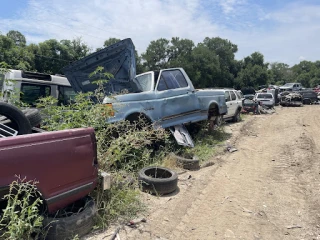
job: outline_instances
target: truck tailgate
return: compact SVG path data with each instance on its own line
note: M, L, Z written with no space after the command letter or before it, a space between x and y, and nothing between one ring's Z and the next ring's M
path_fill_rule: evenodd
M96 142L93 128L78 129L39 133L5 138L0 138L0 161L1 165L0 172L0 188L7 186L19 176L22 179L38 181L37 187L43 198L47 202L49 212L52 212L63 207L88 194L97 185L97 173L98 175L96 152Z

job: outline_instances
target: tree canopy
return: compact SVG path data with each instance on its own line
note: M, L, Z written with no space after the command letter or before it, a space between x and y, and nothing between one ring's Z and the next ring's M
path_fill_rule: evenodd
M170 39L161 38L151 41L145 51L140 56L136 50L137 74L151 70L157 70L174 67L180 67L184 68L197 88L209 87L233 87L239 89L245 87L256 87L269 84L282 85L288 82L299 82L305 87L313 87L320 84L320 61L303 61L291 67L287 63L275 62L269 63L265 62L263 54L259 52L255 52L241 60L234 59L239 47L229 40L218 37L206 38L201 42L195 45L193 41L189 39L182 39L178 37L174 37ZM62 40L50 39L44 41L37 44L27 44L27 40L21 32L15 30L11 30L4 35L0 33L0 63L11 67L9 68L33 71L52 74L61 73L63 67L92 53L92 49L80 38L70 40L66 39ZM97 51L121 40L117 38L110 38L105 40L103 46L95 50Z

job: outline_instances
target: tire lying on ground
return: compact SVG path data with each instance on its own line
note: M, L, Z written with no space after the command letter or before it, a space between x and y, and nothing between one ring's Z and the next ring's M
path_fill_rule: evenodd
M26 109L22 110L22 111L29 121L32 128L33 127L38 126L41 122L42 120L39 110L35 109Z
M29 121L22 111L16 107L7 103L0 103L0 114L1 118L3 116L7 118L1 121L0 122L18 131L18 135L28 134L31 133L31 126Z
M198 170L200 169L200 165L199 160L197 156L189 155L188 154L184 156L177 156L176 154L172 153L171 152L169 157L175 159L176 162L178 166L184 168L182 169L193 170Z
M91 197L88 196L84 198L77 201L76 202L60 212L73 213L66 216L61 215L55 216L50 216L44 217L43 224L45 234L45 239L49 240L72 239L76 236L81 237L90 232L93 227L95 223L95 217L97 212L97 208L95 202Z
M138 174L138 178L142 191L149 192L149 193L163 195L168 194L174 192L177 188L178 177L177 173L167 168L161 167L147 167L142 169L141 169Z

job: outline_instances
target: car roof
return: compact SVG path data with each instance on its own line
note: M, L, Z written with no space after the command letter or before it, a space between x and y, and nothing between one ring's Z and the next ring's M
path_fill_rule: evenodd
M255 94L271 94L272 96L272 93L268 92L258 92Z

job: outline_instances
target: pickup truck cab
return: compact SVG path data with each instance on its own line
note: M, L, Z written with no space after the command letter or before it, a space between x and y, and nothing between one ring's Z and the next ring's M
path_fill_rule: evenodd
M286 83L286 84L280 87L279 88L280 92L289 91L297 91L302 90L303 87L302 87L301 83Z
M27 181L34 180L38 182L36 186L39 193L44 202L45 208L50 214L66 206L87 195L96 187L98 179L98 167L95 136L93 128L78 129L38 133L13 137L0 138L0 205L4 195L8 193L10 184L19 177Z
M154 122L156 127L161 127L165 128L182 124L201 121L216 118L227 113L227 108L223 91L218 89L196 90L193 85L186 72L181 68L164 69L159 71L151 71L136 76L135 71L136 67L135 63L134 46L130 38L121 41L73 63L64 69L64 71L74 90L84 92L93 91L98 87L94 84L95 78L89 79L89 74L93 72L98 66L102 66L106 72L110 73L115 77L107 82L104 86L106 96L103 102L114 108L114 115L107 120L110 122L116 122L122 120L134 121L141 117L145 117L149 122ZM117 95L109 96L116 93Z
M185 71L181 68L172 68L159 71L153 71L137 75L134 81L142 86L143 91L139 93L132 93L105 98L103 103L111 104L115 111L115 116L110 118L109 121L114 122L122 120L134 120L140 115L144 116L151 121L164 128L181 124L206 120L211 117L226 114L226 108L223 91L219 90L196 90Z
M29 105L35 108L36 103L39 98L51 96L58 99L58 105L64 104L65 105L70 104L74 97L75 93L72 88L68 80L64 76L39 73L11 69L4 73L0 73L0 94L1 100L5 102L9 102L12 94L16 92L16 98Z

